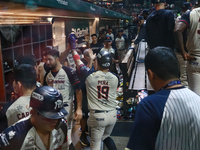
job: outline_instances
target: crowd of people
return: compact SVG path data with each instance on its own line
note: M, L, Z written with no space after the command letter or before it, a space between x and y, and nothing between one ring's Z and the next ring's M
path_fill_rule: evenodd
M98 34L94 33L87 39L91 39L91 43L87 40L84 49L78 49L76 36L74 32L70 33L67 40L67 49L61 54L56 48L49 46L44 49L42 62L37 66L34 55L24 56L18 65L14 68L13 89L12 101L3 106L0 112L0 149L66 149L73 150L75 148L72 142L72 129L75 123L80 123L81 129L80 141L83 146L90 147L91 150L100 150L102 141L109 150L116 150L117 148L114 142L110 136L117 120L117 109L116 92L119 85L119 76L121 72L119 65L125 57L130 43L128 37L127 32L121 28L117 29L117 35L114 34L110 26L107 30L103 29ZM138 32L135 38L131 39L133 44L137 45L143 40L147 42L148 48L148 52L145 58L145 68L150 82L155 92L155 93L145 98L138 104L134 122L129 141L125 149L159 150L178 149L189 149L196 150L200 149L199 143L200 135L200 119L199 115L200 99L200 87L198 83L200 79L200 71L199 67L200 57L200 7L193 8L189 2L184 3L182 14L176 18L173 12L165 9L165 0L155 0L155 10L144 9L138 17ZM88 142L88 134L90 138Z

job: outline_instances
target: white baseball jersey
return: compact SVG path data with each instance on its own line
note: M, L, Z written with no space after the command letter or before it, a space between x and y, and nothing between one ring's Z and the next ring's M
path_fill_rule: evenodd
M46 150L45 146L42 141L36 130L32 124L31 125L30 117L20 120L19 122L3 131L0 135L0 149L9 150ZM67 127L63 119L63 121L61 124L60 128L52 130L50 138L50 149L48 150L66 150L67 148Z
M125 50L125 39L122 35L120 39L118 36L115 40L116 46L118 51L119 50Z
M31 108L29 106L30 100L30 96L22 96L13 102L11 102L3 107L3 108L0 113L0 131L2 131L8 127L15 123L21 119L30 115L30 112Z
M80 82L76 73L73 69L69 68L70 67L63 66L59 71L55 73L51 71L45 76L44 85L47 85L52 87L60 91L63 97L63 102L66 103L71 103L73 100L74 91L73 86L76 90L76 88L79 88L79 84Z
M87 77L85 82L86 84L87 95L88 103L88 109L91 110L111 110L116 109L117 104L116 101L116 92L118 84L118 78L114 75L112 73L108 72L96 71L98 72L89 73ZM81 73L86 74L88 73L86 69L82 65L81 72Z
M196 55L200 55L200 8L195 8L197 9L194 9L190 12L183 15L182 17L179 21L183 22L187 25L188 29L188 33L187 38L186 46L189 52L190 53Z

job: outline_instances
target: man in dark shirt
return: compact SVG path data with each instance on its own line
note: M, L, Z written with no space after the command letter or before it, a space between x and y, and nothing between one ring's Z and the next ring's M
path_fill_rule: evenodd
M140 28L139 32L138 33L138 34L134 40L131 40L135 43L133 44L139 44L139 43L142 39L146 39L146 24L143 16L139 16L138 19L138 24Z
M156 10L151 13L147 19L146 24L146 28L147 42L150 48L151 49L157 46L165 46L174 49L174 39L173 32L175 24L174 15L172 11L166 10L165 9L165 0L155 0L155 6Z
M99 52L102 47L103 49L103 44L97 41L97 35L95 34L93 34L91 35L92 39L92 44L91 42L90 47L93 51L93 53L97 55Z

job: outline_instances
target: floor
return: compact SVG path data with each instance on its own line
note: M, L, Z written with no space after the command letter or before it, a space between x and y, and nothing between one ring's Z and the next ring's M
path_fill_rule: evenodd
M118 121L115 126L113 130L113 134L112 132L111 136L115 143L118 150L124 150L124 149L126 146L129 138L129 134L131 129L132 123L132 121ZM73 129L72 136L72 140L76 150L91 150L89 149L91 148L87 147L82 146L80 142L79 143L79 138L81 134L80 127L80 125L78 124L76 124ZM107 149L103 144L102 142L102 145L101 150L107 150ZM89 140L89 137L88 138Z

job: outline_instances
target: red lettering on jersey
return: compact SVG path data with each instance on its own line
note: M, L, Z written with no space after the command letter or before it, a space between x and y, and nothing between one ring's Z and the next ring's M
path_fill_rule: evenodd
M30 112L24 112L26 113L17 114L17 116L19 120L25 117L29 116Z
M103 85L108 85L108 81L102 80L104 81L98 81L98 84Z

